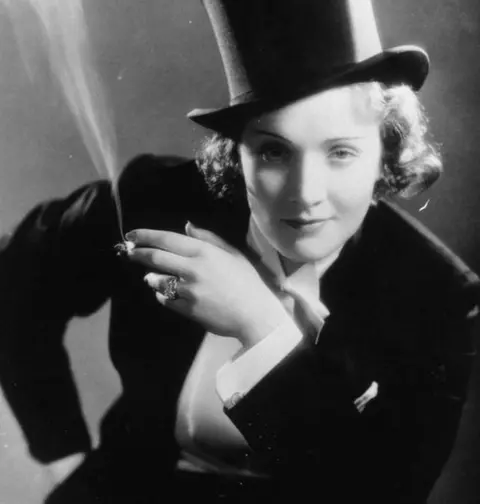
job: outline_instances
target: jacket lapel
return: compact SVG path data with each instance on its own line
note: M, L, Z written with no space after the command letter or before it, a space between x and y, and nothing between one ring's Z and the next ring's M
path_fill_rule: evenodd
M367 390L376 376L377 358L380 348L375 346L377 329L374 322L376 310L376 275L378 260L375 244L370 238L375 235L375 221L374 217L375 209L372 208L360 230L347 242L337 260L321 279L320 289L322 300L330 310L330 314L319 337L317 351L335 362L339 370L343 375L350 387L352 399L356 399Z
M347 242L338 258L321 279L320 289L322 300L331 312L319 336L316 351L320 358L327 358L332 361L350 385L352 400L362 395L371 384L375 376L375 358L370 346L368 337L372 330L368 323L373 308L374 276L372 265L377 261L374 245L369 237L374 234L375 220L372 215L376 210L372 208L360 230ZM250 215L247 201L232 203L223 199L215 199L212 195L207 205L208 211L193 217L192 222L217 234L254 261L258 260L247 245L246 240Z

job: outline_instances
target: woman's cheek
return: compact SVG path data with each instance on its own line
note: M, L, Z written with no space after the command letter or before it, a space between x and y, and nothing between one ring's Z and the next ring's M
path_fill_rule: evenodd
M256 197L263 206L270 206L278 202L284 192L284 188L286 183L286 176L284 171L272 169L263 169L256 172L253 182L254 193Z
M348 176L338 177L335 181L331 181L329 196L331 203L342 213L354 213L358 212L363 213L364 209L368 208L373 199L373 194L376 178L370 174L363 173L356 175L349 174Z

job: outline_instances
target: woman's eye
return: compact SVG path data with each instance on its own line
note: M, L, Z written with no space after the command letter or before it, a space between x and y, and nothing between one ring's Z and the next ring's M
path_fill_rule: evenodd
M271 163L284 163L289 161L292 155L290 149L284 145L276 143L270 143L262 146L259 150L259 154L261 158L264 162Z
M350 148L342 147L338 147L330 150L329 157L336 161L348 161L352 160L357 157L358 157L359 153L357 150Z

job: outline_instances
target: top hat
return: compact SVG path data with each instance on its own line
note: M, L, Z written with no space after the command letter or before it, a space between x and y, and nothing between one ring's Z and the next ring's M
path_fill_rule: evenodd
M427 53L417 46L400 46L384 50L381 45L371 0L202 0L211 22L222 59L229 89L230 101L226 107L214 109L194 109L187 115L191 120L203 126L224 133L235 130L239 123L255 114L282 106L330 87L358 82L377 81L387 84L406 84L417 90L422 86L428 73L429 61Z

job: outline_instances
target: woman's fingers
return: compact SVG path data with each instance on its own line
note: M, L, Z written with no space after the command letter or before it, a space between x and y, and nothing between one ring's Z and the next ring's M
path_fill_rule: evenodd
M215 246L225 250L231 253L235 253L236 251L234 248L219 236L211 231L202 228L198 228L189 221L185 227L186 234L190 237Z
M197 239L178 233L161 230L137 229L126 234L127 240L133 242L136 248L155 248L162 249L181 256L190 257L196 256L199 252L201 244Z
M158 292L163 294L169 287L169 282L171 278L172 280L173 275L154 273L156 272L151 272L144 276L144 281L154 290ZM177 279L175 291L178 296L183 298L188 297L187 293L184 287L184 284L181 279Z
M188 266L188 259L182 256L168 251L155 248L149 248L143 247L139 248L136 246L129 254L129 258L134 261L142 264L149 269L159 270L163 272L181 277L188 278L193 274Z
M178 280L175 291L179 298L175 299L171 299L164 294L168 286L168 281L171 277L171 275L167 275L151 272L144 276L145 282L155 291L155 295L158 301L163 305L182 313L187 311L189 307L188 293L184 288L182 281Z
M174 311L188 316L190 309L190 303L188 300L181 298L175 299L177 300L172 300L168 298L160 292L155 291L155 295L159 303L164 306Z
M160 292L164 292L167 286L167 281L172 275L160 274L151 272L144 276L144 280L150 287L156 291Z

